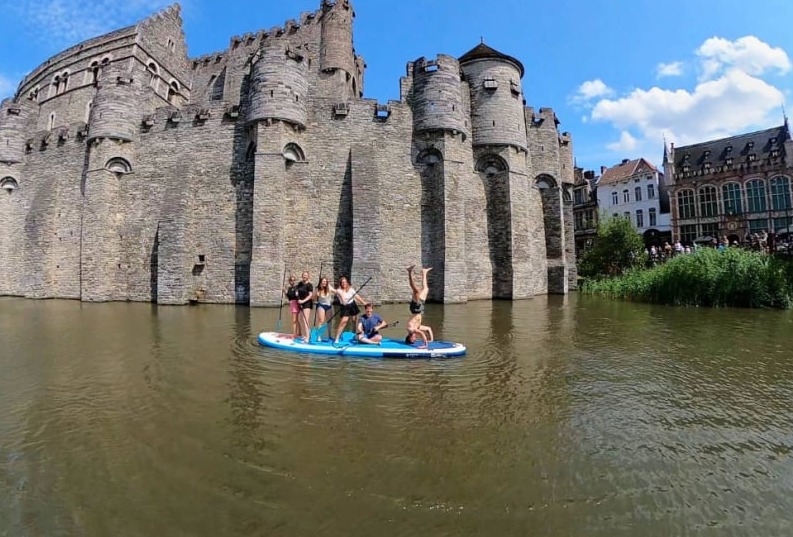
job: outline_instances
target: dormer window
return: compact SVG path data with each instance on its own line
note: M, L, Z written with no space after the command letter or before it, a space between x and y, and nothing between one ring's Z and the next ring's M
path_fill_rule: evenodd
M704 166L705 171L710 171L711 169L711 164L710 162L706 162L705 161Z
M770 155L773 159L774 158L778 157L780 153L778 149L773 149L770 151Z
M684 165L683 168L682 167L684 173L688 173L690 170L690 166L686 165Z
M747 144L747 148L750 149L752 149L754 147L754 143L753 141L749 141Z
M710 150L705 150L704 152L704 156L705 158L709 157L711 153Z
M777 139L776 137L772 137L770 140L771 145L772 144L776 144L777 143Z
M690 155L688 154L687 153L684 157L684 161L688 162L690 159Z
M748 155L748 160L749 162L753 162L756 161L757 157L757 155L753 153L752 153Z
M733 158L729 157L731 158L727 158L726 161L725 160L727 166L732 166L733 162Z
M729 154L731 153L733 149L732 146L727 146L725 150L726 153Z

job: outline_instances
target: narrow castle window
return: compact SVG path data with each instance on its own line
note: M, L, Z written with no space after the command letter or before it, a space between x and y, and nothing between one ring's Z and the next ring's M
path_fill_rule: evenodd
M88 123L90 122L90 117L91 111L93 107L93 101L89 101L86 106L85 122Z
M90 66L88 73L89 78L88 78L87 82L91 84L95 84L98 82L99 66L99 61L93 61Z
M61 93L65 92L68 88L69 74L68 70L67 72L63 73L62 78L60 91Z
M167 99L170 104L177 105L177 97L179 93L180 89L178 82L172 81L169 87Z
M49 115L48 126L48 130L52 130L53 129L55 124L56 115L54 112Z

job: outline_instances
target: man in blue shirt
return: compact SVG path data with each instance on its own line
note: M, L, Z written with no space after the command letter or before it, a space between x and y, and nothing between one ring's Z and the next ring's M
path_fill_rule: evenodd
M370 302L365 305L365 312L359 319L356 330L356 339L361 343L379 345L383 337L378 331L384 328L387 324L380 315L373 312L373 306Z

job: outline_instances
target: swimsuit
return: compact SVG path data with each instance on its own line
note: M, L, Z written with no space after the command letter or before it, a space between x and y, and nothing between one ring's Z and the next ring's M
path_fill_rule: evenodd
M424 302L420 301L417 302L413 300L412 299L409 306L410 310L410 314L423 314L424 312Z

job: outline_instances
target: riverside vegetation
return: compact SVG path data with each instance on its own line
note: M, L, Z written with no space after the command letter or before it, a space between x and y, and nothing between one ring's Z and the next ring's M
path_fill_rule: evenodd
M701 248L690 254L678 255L662 264L646 268L646 257L641 238L625 218L615 217L602 221L596 243L581 259L581 273L586 278L582 288L582 292L620 299L679 306L774 308L788 309L793 307L793 262L789 259L733 247L722 251L712 248Z

